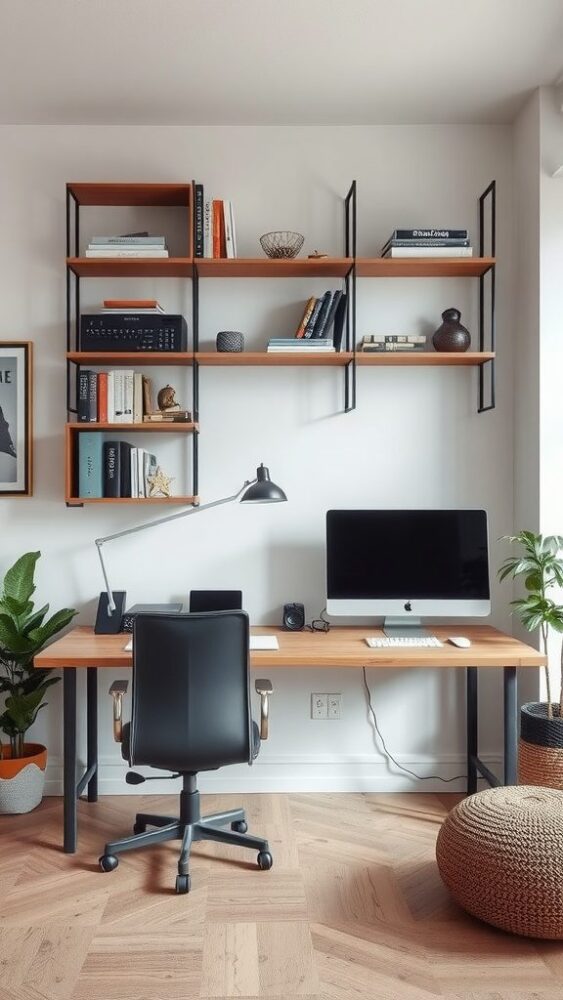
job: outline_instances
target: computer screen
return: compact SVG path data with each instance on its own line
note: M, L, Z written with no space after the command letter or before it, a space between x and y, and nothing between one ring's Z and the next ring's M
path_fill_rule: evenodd
M488 614L490 610L487 515L484 510L332 510L327 512L327 609L333 613L352 614L356 613L395 614L413 611L423 614L462 614L471 615Z

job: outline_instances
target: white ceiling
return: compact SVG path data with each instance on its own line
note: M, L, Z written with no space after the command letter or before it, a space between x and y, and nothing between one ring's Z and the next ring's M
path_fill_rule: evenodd
M537 85L553 83L563 73L563 0L0 0L0 123L173 124L336 124L504 122L512 119L528 93Z

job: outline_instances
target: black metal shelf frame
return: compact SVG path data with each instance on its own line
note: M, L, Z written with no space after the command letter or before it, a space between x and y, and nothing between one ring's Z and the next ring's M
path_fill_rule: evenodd
M489 256L493 257L493 263L487 271L479 277L479 350L483 352L488 338L489 350L495 353L496 336L496 181L492 180L479 199L479 256L485 256L485 243L489 243L490 251ZM496 357L482 363L479 367L479 397L478 412L483 413L494 409L496 405ZM489 276L489 318L487 338L485 316L486 306L486 280ZM486 214L487 200L489 207L489 240L486 239Z
M345 215L345 257L353 258L353 264L345 279L345 285L347 300L346 325L346 352L352 352L352 358L346 365L344 370L345 378L345 413L352 412L356 407L356 393L357 375L356 352L356 267L355 263L357 238L357 183L354 179L344 201Z
M66 270L66 351L79 350L80 308L80 276L67 265ZM66 257L79 257L80 239L80 205L74 193L67 184L66 193ZM76 397L77 375L80 368L80 363L67 358L66 371L66 401L67 421L77 413ZM199 489L199 429L196 425L192 434L186 436L186 446L191 447L192 459L191 494L197 498ZM192 327L193 351L197 352L199 348L199 310L198 279L194 268L192 280ZM192 407L194 424L199 424L199 366L194 358L192 369ZM66 503L67 507L84 507L83 503ZM123 431L128 427L123 424Z

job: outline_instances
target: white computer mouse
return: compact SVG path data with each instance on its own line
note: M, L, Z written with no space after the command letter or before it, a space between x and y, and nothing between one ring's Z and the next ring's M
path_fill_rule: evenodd
M455 646L461 648L468 648L471 646L471 642L468 638L461 636L457 636L453 637L449 637L447 641Z

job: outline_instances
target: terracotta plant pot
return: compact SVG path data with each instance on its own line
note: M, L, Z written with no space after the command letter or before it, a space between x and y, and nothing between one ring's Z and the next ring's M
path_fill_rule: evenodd
M39 744L29 743L24 745L24 752L25 756L12 759L10 745L2 746L3 755L0 761L0 814L23 814L31 811L42 801L45 779L45 771L47 759L47 751L45 747Z
M521 707L521 726L518 767L518 779L520 784L548 787L563 790L563 718L558 716L559 706L553 705L554 718L547 718L547 703L528 703Z

